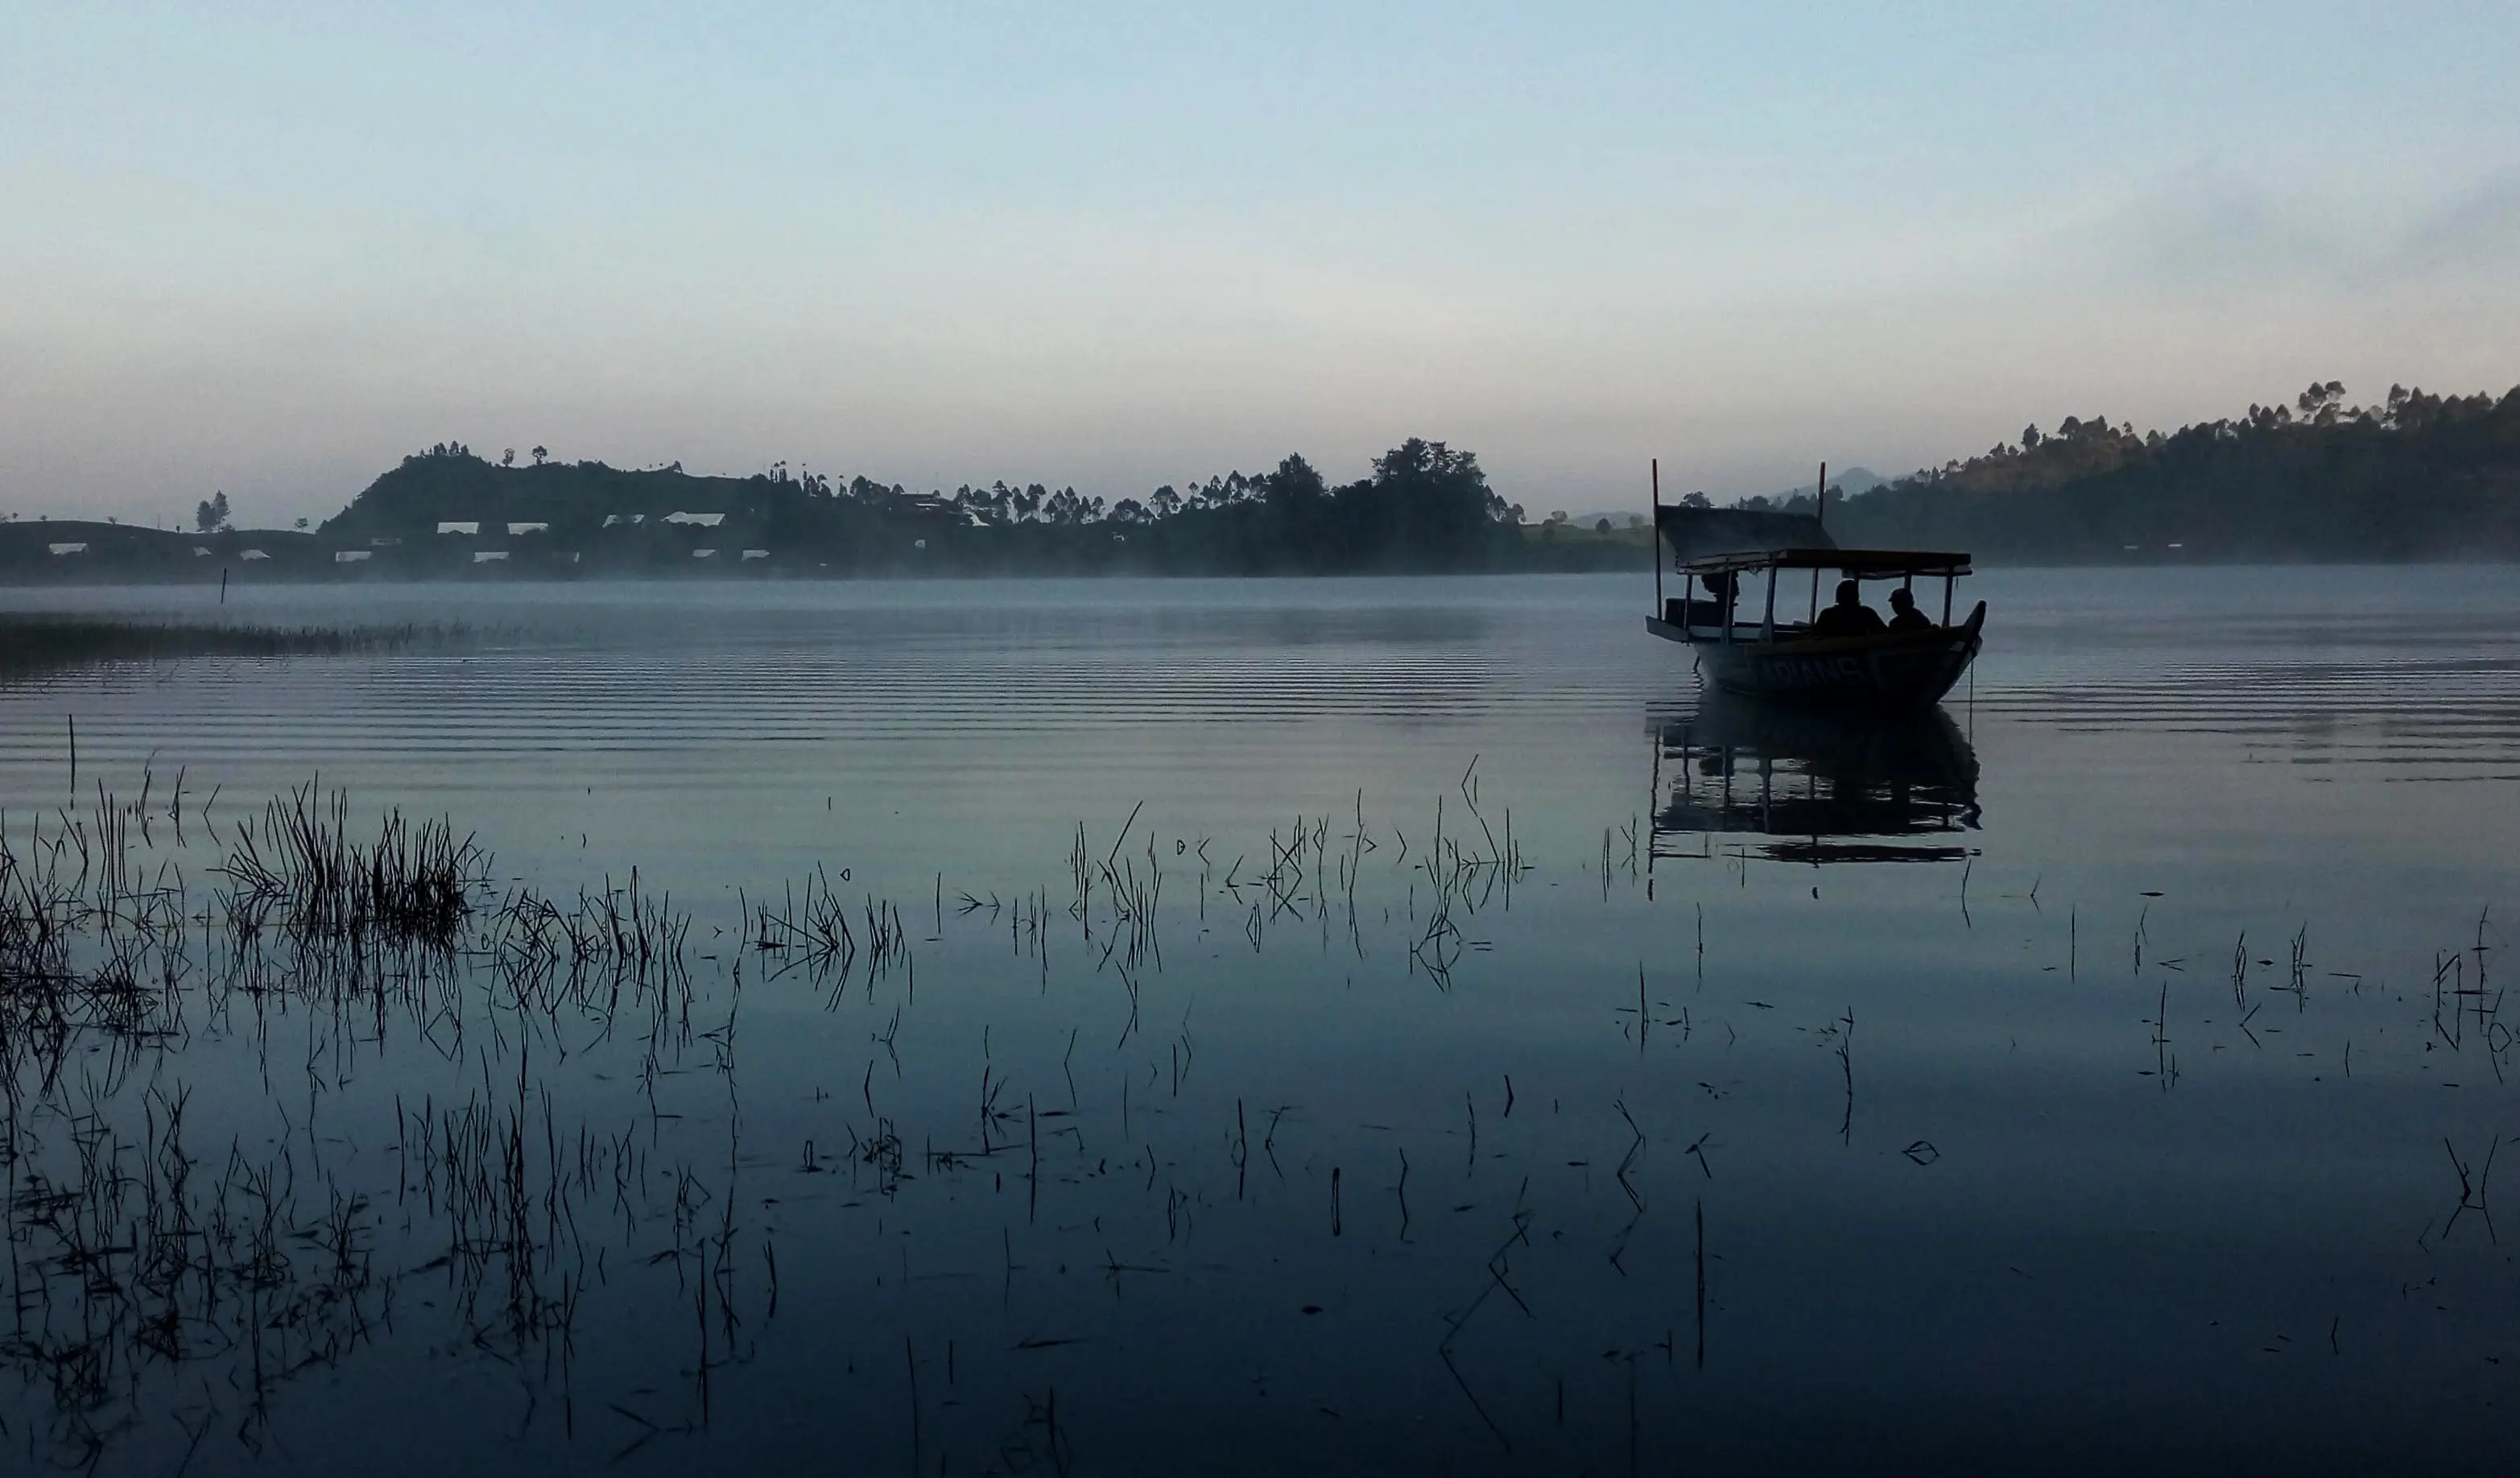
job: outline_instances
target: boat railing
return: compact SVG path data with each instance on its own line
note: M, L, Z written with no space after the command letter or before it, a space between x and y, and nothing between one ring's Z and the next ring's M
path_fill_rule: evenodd
M1681 630L1684 641L1732 645L1747 642L1765 645L1808 639L1819 620L1822 572L1834 570L1850 581L1895 581L1912 590L1917 577L1942 579L1942 631L1953 628L1954 588L1957 580L1972 572L1969 555L1959 552L1783 548L1727 553L1673 561L1684 578L1683 593L1675 598L1657 597L1663 624ZM1759 618L1744 623L1730 599L1699 600L1701 588L1738 596L1740 582L1747 576L1758 576L1765 590ZM1779 608L1779 583L1788 569L1809 572L1808 620L1798 622Z

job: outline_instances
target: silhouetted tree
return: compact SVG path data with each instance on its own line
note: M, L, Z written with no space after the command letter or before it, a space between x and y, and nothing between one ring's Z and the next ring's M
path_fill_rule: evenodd
M1453 451L1444 443L1413 438L1373 461L1374 477L1340 494L1340 503L1358 502L1368 561L1412 566L1476 566L1495 551L1494 532L1509 515L1509 506L1491 491L1473 453Z

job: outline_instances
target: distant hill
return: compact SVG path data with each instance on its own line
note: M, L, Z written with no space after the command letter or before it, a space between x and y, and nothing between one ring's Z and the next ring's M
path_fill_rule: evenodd
M748 477L698 476L678 468L628 471L594 462L495 466L453 444L403 459L317 531L346 551L373 551L366 563L419 574L495 563L501 572L714 572L742 566L763 573L1315 572L1598 567L1643 562L1642 534L1623 539L1561 526L1523 528L1520 510L1490 489L1474 455L1414 438L1376 460L1372 476L1333 488L1301 457L1287 457L1274 472L1229 475L1112 503L1066 488L989 486L918 494L858 476L844 483L781 468Z
M108 583L128 581L217 580L222 569L256 577L305 577L331 573L331 556L314 535L298 531L255 530L194 534L90 520L0 521L0 582Z
M2103 417L2069 417L2050 434L2029 426L2018 441L1886 483L1828 508L1828 525L1841 542L1876 547L1963 549L1985 559L2022 562L2098 562L2302 560L2340 561L2520 558L2520 388L2504 395L2441 396L2396 386L2379 405L2350 406L2341 382L2308 388L2291 406L2252 406L2244 417L2142 433Z
M1832 470L1828 479L1832 497L1862 495L1887 483L1890 479L1862 467L1852 467L1839 470ZM1772 506L1779 506L1798 497L1808 502L1813 486L1807 483L1774 495L1765 501Z
M765 474L740 478L691 474L679 468L626 470L592 461L495 466L458 443L404 458L317 529L317 537L374 571L412 576L466 571L488 575L563 575L584 570L705 573L749 563L827 564L836 543L862 562L879 534L881 551L915 554L921 538L954 519L950 511L870 483L859 498L834 499L821 480Z
M1111 503L1062 487L990 485L922 494L858 477L843 483L783 468L745 477L692 475L678 466L634 471L595 462L493 464L451 442L403 458L312 533L239 531L187 535L92 523L0 524L0 578L64 582L108 580L530 578L1039 573L1309 573L1642 567L1647 560L1642 531L1599 532L1559 523L1524 526L1521 510L1491 490L1474 455L1414 438L1375 460L1372 476L1332 487L1300 456L1259 475L1238 473Z

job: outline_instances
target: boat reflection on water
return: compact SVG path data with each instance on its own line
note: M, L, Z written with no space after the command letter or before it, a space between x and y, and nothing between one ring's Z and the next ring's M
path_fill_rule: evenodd
M1911 713L1862 715L1771 705L1709 690L1694 712L1660 724L1656 730L1651 856L1706 856L1716 834L1772 837L1744 855L1803 863L1961 861L1972 851L1959 836L1978 829L1977 757L1954 720L1938 706Z

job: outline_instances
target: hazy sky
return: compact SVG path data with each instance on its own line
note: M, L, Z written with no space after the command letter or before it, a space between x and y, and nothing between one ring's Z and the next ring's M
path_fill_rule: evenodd
M1663 458L1666 490L1771 491L1829 462L1907 470L2078 413L2164 425L2226 414L2333 377L2365 399L2398 382L2500 392L2520 377L2520 5L2497 4L1540 5L59 5L14 0L0 8L0 511L174 518L217 486L249 523L330 514L399 455L437 440L746 473L777 460L927 486L1007 477L1118 496L1304 452L1341 478L1411 433L1476 449L1502 490L1537 511L1642 505L1646 458Z

